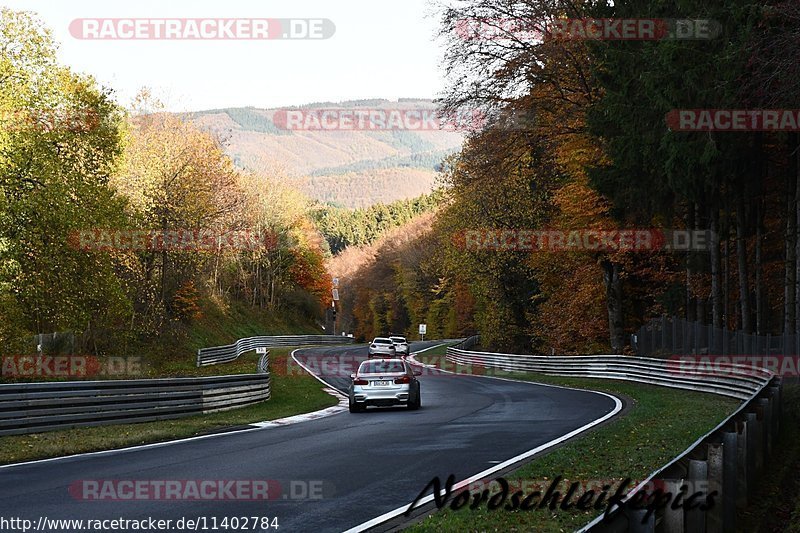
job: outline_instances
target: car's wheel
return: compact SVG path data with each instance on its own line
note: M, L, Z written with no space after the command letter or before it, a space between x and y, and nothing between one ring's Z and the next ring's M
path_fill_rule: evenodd
M421 397L418 393L416 400L412 401L409 401L407 405L409 410L418 410L421 406Z
M355 402L351 400L350 399L349 405L349 409L350 413L356 413L361 412L364 410L365 406L360 405Z

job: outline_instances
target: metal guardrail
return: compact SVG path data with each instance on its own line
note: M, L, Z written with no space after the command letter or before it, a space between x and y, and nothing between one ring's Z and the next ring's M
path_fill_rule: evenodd
M548 375L592 377L630 381L717 394L743 400L742 405L731 415L674 459L654 472L627 494L628 501L635 492L657 487L676 495L684 484L690 485L689 495L700 490L706 494L717 490L716 504L703 510L699 507L689 510L668 505L645 518L648 509L614 508L607 520L601 515L579 531L596 533L623 532L651 533L657 530L667 533L681 533L685 531L724 532L736 530L737 512L745 508L753 493L756 479L762 474L770 456L774 453L773 444L780 428L782 389L781 379L766 370L730 364L715 365L716 373L696 372L681 368L678 361L620 356L591 356L557 357L470 352L463 348L452 347L447 350L447 359L458 364L472 364L512 371L538 372Z
M480 335L475 335L467 338L463 340L459 343L453 346L448 348L448 351L451 347L453 349L468 350L478 344L480 339Z
M243 354L257 348L267 348L285 346L324 345L349 344L353 342L353 338L343 336L327 335L294 335L290 336L260 336L241 339L230 345L198 349L196 363L197 367L227 363L236 360Z
M673 510L671 505L652 514L645 520L646 511L626 508L613 510L608 521L599 516L579 531L596 533L629 532L652 533L657 530L667 533L702 531L710 533L737 531L737 514L745 509L753 496L756 482L763 473L770 457L775 453L773 446L779 431L782 408L782 385L780 377L769 380L731 415L711 431L699 439L677 457L648 476L637 488L652 495L655 486L676 496L684 484L689 488L687 496L695 492L702 492L701 500L716 490L715 504L704 510L699 507L689 511L682 507ZM628 494L629 500L634 491Z
M268 369L268 353L260 358L254 374L205 377L127 380L51 382L0 385L0 435L22 434L78 427L170 419L231 409L270 399L270 375ZM232 361L248 351L263 347L353 343L353 338L328 335L266 336L241 339L231 345L198 350L197 365L203 366Z
M615 379L718 394L742 400L750 399L772 375L769 371L734 365L716 365L722 369L730 367L729 371L713 374L707 371L684 368L679 360L673 360L618 356L548 356L516 355L469 351L451 347L447 351L447 359L457 364L493 367L506 371L532 372L558 376Z
M226 410L270 399L270 374L260 373L211 377L33 383L0 385L0 435L23 434L77 427L162 420Z

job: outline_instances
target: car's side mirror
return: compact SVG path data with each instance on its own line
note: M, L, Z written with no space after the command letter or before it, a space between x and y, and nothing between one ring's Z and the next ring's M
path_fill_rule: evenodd
M350 376L351 379L355 379L356 375L357 374L351 373Z
M422 372L418 370L414 370L413 373L415 376L419 376L422 375Z

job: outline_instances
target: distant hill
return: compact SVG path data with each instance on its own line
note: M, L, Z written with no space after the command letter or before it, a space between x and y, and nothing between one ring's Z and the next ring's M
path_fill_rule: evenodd
M184 115L201 128L213 132L225 142L227 152L237 166L252 171L286 175L288 181L313 199L349 207L362 207L416 197L431 192L442 159L460 148L463 138L462 132L436 130L430 131L394 130L372 131L290 131L277 125L274 117L288 109L308 111L327 109L435 110L435 106L431 100L406 98L395 101L378 99L341 102L323 102L282 109L234 108L205 110Z

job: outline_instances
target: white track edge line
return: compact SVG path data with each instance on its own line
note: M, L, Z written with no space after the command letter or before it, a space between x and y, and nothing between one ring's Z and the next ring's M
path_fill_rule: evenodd
M587 424L568 433L483 471L453 485L452 490L457 490L472 483L510 466L573 437L613 417L622 410L622 401L615 396L604 392L554 385L489 376L474 375L470 377L478 377L492 379L496 379L521 383L593 393L611 398L615 403L614 409L601 417ZM360 533L403 514L413 502L409 503L347 530L343 533ZM434 500L435 495L431 494L419 500L416 507L422 506ZM439 371L452 374L453 372L439 369Z

